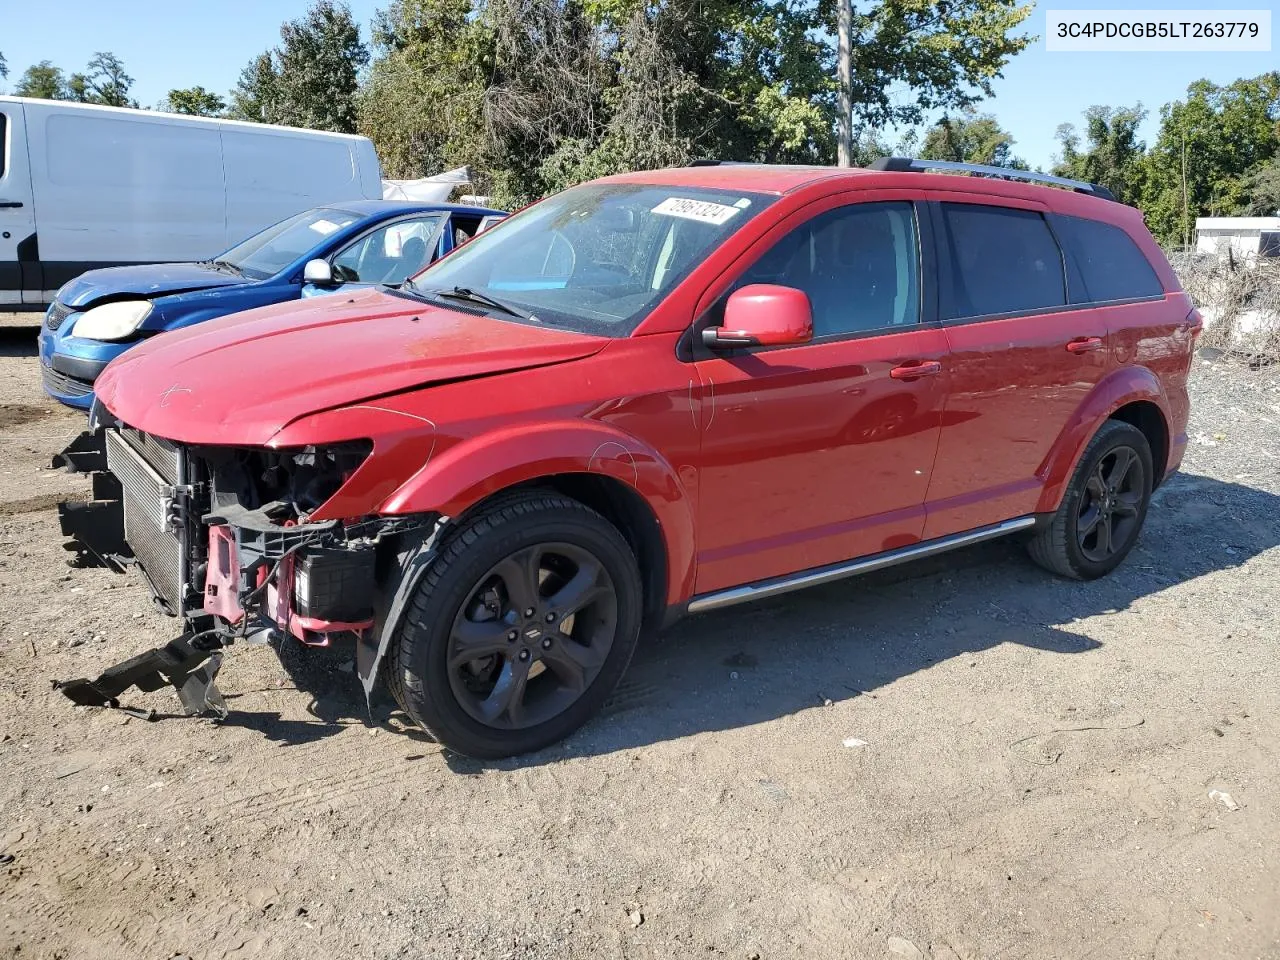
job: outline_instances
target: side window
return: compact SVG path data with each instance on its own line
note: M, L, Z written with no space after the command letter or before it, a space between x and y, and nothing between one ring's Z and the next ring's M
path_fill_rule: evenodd
M1099 302L1162 296L1164 292L1158 277L1149 262L1126 232L1113 225L1081 218L1061 216L1054 220L1064 244L1072 255L1081 272L1085 290L1073 290L1071 298L1074 303Z
M480 232L481 221L477 218L458 215L453 215L451 219L451 223L453 246L461 246Z
M950 283L942 285L940 306L942 319L988 316L1063 306L1066 302L1064 269L1061 251L1041 213L995 206L942 203L941 208L950 267Z
M3 177L7 168L6 164L8 147L7 138L7 116L2 112L0 112L0 177Z
M434 249L433 240L440 217L431 217L398 221L384 226L358 239L333 258L332 267L335 278L345 281L397 285L418 272L430 262Z
M827 211L788 233L751 266L735 284L735 288L751 284L766 283L794 287L807 292L812 306L815 337L841 335L915 323L919 317L919 282L917 233L913 206L905 201L850 205Z

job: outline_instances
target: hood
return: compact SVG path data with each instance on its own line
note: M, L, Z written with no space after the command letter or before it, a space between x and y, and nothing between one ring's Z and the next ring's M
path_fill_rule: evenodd
M185 443L264 445L284 426L302 416L432 384L580 359L600 351L610 339L565 332L437 307L374 289L351 294L340 293L242 312L154 337L109 364L94 386L99 400L120 420L143 431Z
M192 263L168 263L104 268L89 271L70 281L61 288L57 299L68 306L83 308L102 298L133 294L143 298L150 298L201 289L246 283L245 279L226 272L221 272Z

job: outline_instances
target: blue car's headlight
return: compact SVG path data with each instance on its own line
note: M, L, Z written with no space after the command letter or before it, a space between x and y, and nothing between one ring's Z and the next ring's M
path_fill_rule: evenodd
M110 303L95 307L85 312L75 321L72 334L77 337L107 341L123 340L134 333L151 313L153 306L149 300L131 300Z

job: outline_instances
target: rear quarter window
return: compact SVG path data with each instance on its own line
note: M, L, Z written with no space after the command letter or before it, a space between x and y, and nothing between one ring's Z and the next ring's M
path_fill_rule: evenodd
M1101 302L1160 297L1164 292L1156 272L1138 246L1124 230L1114 225L1077 217L1059 216L1054 220L1059 236L1079 269L1084 290L1071 289L1072 303Z
M943 203L941 209L945 234L943 255L948 258L947 278L942 285L940 305L942 320L1012 314L1064 306L1067 301L1062 253L1043 216L1038 212L1004 207L973 204Z
M0 112L0 177L3 177L7 168L6 164L7 156L7 116L2 112Z

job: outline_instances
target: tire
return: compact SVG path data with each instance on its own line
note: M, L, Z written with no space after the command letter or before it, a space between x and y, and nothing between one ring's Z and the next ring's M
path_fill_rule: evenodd
M1099 429L1086 448L1059 507L1048 523L1036 532L1027 547L1035 563L1061 576L1081 580L1093 580L1110 572L1122 562L1138 539L1149 505L1154 474L1151 451L1143 432L1123 421L1109 420ZM1130 456L1122 476L1115 473Z
M622 534L601 515L577 501L552 492L536 491L498 500L454 531L422 578L391 650L387 684L400 707L440 744L462 755L492 760L537 750L565 738L599 710L627 668L639 638L643 605L642 585L636 559Z

